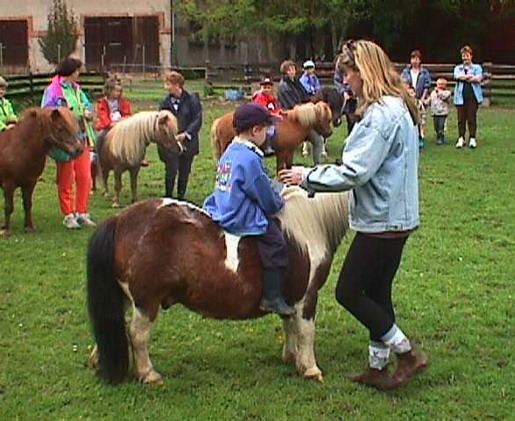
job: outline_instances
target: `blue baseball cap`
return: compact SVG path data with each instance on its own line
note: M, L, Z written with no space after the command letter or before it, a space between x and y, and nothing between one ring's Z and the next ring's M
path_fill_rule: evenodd
M243 132L248 130L255 126L271 126L277 119L271 115L267 109L261 105L256 103L246 103L242 105L235 111L233 119L233 125L237 132Z

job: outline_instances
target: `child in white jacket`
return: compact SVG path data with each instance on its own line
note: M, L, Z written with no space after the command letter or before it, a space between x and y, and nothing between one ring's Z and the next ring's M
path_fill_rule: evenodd
M438 78L436 84L436 88L431 92L429 100L430 102L430 108L434 123L434 127L437 137L436 145L441 145L445 144L445 132L446 120L449 113L449 102L451 95L451 91L447 89L447 80L443 78Z

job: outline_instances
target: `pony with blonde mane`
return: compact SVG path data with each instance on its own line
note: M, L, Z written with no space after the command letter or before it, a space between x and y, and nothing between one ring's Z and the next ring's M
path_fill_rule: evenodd
M174 153L178 154L182 152L184 146L174 138L178 131L178 124L175 116L168 110L159 111L142 111L118 122L107 134L101 148L98 152L100 167L105 191L104 195L109 193L108 182L109 172L113 169L115 180L115 192L112 207L120 207L120 194L122 187L121 177L123 172L129 171L131 184L132 203L137 202L137 178L141 165L141 161L145 155L146 149L151 142L159 144Z
M206 212L192 204L167 198L142 201L103 222L92 236L88 247L87 268L87 284L88 304L96 345L90 357L90 364L98 369L100 376L108 382L119 383L126 378L129 368L129 350L133 351L135 376L140 382L160 384L164 381L150 361L148 346L152 329L160 310L179 304L206 317L218 319L240 320L257 318L267 315L260 310L263 271L255 237L238 237L223 231ZM322 372L317 364L314 351L315 321L318 291L326 282L334 255L348 228L348 204L347 193L323 193L309 199L306 192L298 187L286 187L282 192L286 205L278 216L289 247L289 265L287 269L284 292L286 301L296 309L295 315L283 319L285 339L282 355L283 362L294 364L301 377L323 381ZM125 310L132 307L132 320L126 325Z
M331 125L332 119L332 114L331 109L327 103L320 101L315 104L309 103L298 105L291 110L282 112L282 119L276 123L276 133L273 139L274 146L276 153L276 165L277 173L280 169L289 168L293 165L293 159L295 150L308 136L312 129L327 139L332 133ZM219 159L222 154L236 135L233 125L233 119L234 111L215 120L211 127L211 141L215 159Z

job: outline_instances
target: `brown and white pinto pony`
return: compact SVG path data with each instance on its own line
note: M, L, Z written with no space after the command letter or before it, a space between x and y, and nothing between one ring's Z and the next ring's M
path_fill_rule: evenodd
M79 156L84 150L82 143L77 139L79 128L78 123L71 111L66 108L30 108L25 111L21 120L15 127L0 133L0 186L4 192L5 204L4 223L0 230L0 235L6 237L10 235L10 219L14 209L14 191L19 187L21 188L25 215L24 226L26 232L34 232L35 228L32 218L32 195L37 182L45 167L48 152L53 148L61 149L73 157Z
M169 110L159 111L142 111L120 121L108 132L98 154L105 195L109 193L108 180L110 171L114 170L115 184L115 193L112 204L115 208L120 207L120 194L122 187L122 172L129 171L130 175L132 203L137 202L137 177L148 145L152 142L162 145L173 153L181 153L183 149L182 145L174 139L178 129L176 117Z
M332 121L332 113L328 104L320 100L317 104L309 103L296 106L294 109L282 112L283 120L276 122L276 133L273 140L276 153L276 168L277 172L282 169L291 168L293 164L293 160L295 149L308 137L311 130L314 130L327 139L332 133L331 123ZM211 127L211 141L215 159L219 159L222 154L236 135L233 125L233 111L219 118L214 121Z
M259 308L262 292L262 270L255 238L230 235L219 228L203 210L191 204L171 199L154 199L140 202L103 222L90 239L87 261L87 289L89 314L97 346L90 355L90 363L97 368L101 377L112 384L125 380L129 366L129 349L133 350L135 375L140 382L161 384L163 380L150 361L148 348L152 327L160 311L178 303L206 317L221 319L243 320L261 317L265 315ZM323 381L322 373L317 364L314 353L315 319L318 291L326 282L334 254L348 228L348 206L346 193L324 193L308 199L306 192L298 187L287 187L282 191L287 205L278 216L289 245L289 263L285 288L285 300L296 308L296 315L283 319L285 338L282 357L285 362L293 363L302 377ZM125 310L132 306L132 318L126 328Z

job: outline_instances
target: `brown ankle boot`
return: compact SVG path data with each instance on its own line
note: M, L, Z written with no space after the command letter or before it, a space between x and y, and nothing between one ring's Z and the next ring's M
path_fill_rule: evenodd
M380 390L384 390L384 385L389 382L388 370L388 366L381 369L368 368L360 374L355 375L348 377L351 381L362 384L366 386L375 388Z
M427 356L423 353L414 349L402 354L396 354L398 363L396 370L390 380L387 384L385 389L389 390L398 388L406 384L410 378L426 370L429 364Z

